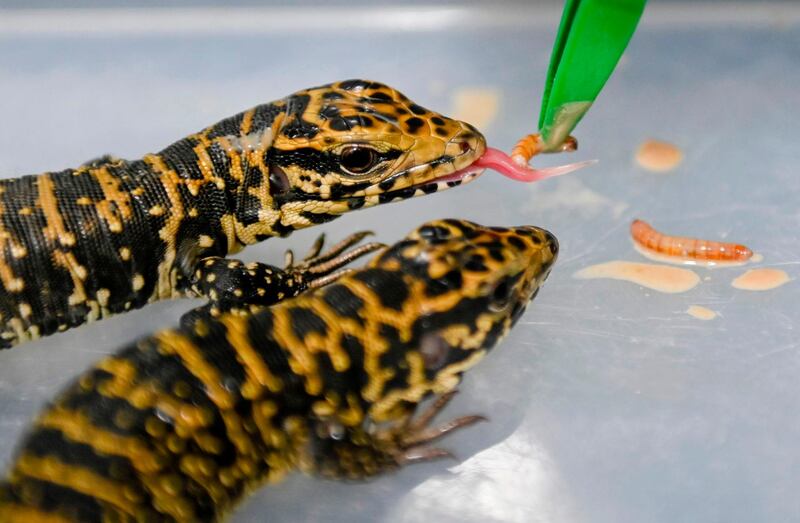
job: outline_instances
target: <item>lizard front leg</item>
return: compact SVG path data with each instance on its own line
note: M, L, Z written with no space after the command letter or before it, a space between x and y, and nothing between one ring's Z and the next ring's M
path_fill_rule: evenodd
M221 312L252 305L271 305L284 299L293 297L307 290L328 284L350 270L342 268L352 261L385 246L381 243L372 242L353 247L371 233L359 232L349 236L323 253L324 235L318 237L307 256L298 263L294 263L294 254L287 250L286 266L282 268L258 262L246 263L235 259L213 256L200 259L191 277L191 288L198 295L208 297L214 310Z
M478 415L461 416L439 425L431 424L436 415L449 403L457 391L453 391L440 396L427 408L415 417L413 407L400 419L387 425L347 427L332 419L321 419L316 422L312 436L310 452L311 473L334 479L361 480L411 464L454 456L447 450L429 444L456 430L487 420L484 416Z

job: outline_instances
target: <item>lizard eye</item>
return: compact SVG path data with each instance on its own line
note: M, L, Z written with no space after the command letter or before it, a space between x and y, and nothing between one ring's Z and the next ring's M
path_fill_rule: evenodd
M340 154L340 163L342 168L345 173L353 175L362 175L371 171L377 164L379 159L378 155L374 149L364 146L354 146L347 146Z
M508 306L511 300L511 296L514 288L505 280L503 280L492 290L490 308L495 312L500 312Z

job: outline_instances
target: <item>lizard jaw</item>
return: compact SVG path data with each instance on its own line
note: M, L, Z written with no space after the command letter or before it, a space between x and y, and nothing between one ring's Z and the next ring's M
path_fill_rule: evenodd
M445 175L401 189L385 192L382 197L384 201L391 201L410 198L434 193L471 182L480 176L485 171L485 167L477 166L474 163L466 167Z

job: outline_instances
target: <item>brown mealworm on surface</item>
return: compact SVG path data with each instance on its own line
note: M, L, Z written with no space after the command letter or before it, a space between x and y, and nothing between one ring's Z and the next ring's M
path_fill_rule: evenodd
M745 262L753 256L753 251L741 244L722 242L686 237L666 235L656 230L643 220L636 219L631 224L630 231L633 241L642 248L655 253L667 256L704 262Z

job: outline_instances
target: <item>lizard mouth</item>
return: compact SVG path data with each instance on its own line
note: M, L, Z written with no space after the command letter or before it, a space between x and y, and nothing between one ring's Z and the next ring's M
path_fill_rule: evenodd
M464 168L457 170L452 173L409 187L408 190L422 191L422 194L428 194L442 190L471 182L479 176L485 171L485 167L479 166L472 164Z
M389 190L377 194L378 201L371 204L402 200L434 193L471 182L483 174L486 169L491 169L507 177L520 181L533 182L568 173L597 162L593 160L542 169L534 169L525 165L518 165L510 157L500 150L487 147L484 152L470 164L465 167L435 178L399 189ZM388 182L393 183L402 175L408 175L410 171L406 171L381 182L377 187ZM374 193L366 197L376 197Z
M430 194L468 183L476 179L485 171L486 167L473 163L463 168L442 176L423 182L403 188L389 191L380 195L382 201L388 201L398 199L405 199Z
M401 198L401 199L429 194L467 183L477 178L488 168L512 179L527 182L533 182L565 174L597 162L592 160L541 169L534 169L526 165L516 164L507 154L497 149L487 147L483 154L473 161L470 165L446 175L401 189L386 192L385 196L390 199Z

